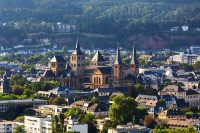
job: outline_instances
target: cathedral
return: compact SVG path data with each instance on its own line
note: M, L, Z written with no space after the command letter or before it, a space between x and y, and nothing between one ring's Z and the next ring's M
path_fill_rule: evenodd
M55 56L50 60L49 65L50 69L46 70L39 80L42 81L51 81L53 80L59 82L61 86L66 87L77 89L83 88L94 89L99 88L122 87L130 87L134 85L136 81L136 79L139 73L139 64L137 58L136 49L134 45L133 50L133 52L131 61L129 65L125 64L123 64L121 56L120 50L118 47L117 49L115 61L113 65L107 65L105 61L103 56L101 55L100 51L97 51L91 60L89 66L85 66L85 55L81 50L79 41L77 38L76 46L75 50L73 52L70 57L70 62L69 60L68 64L62 56Z

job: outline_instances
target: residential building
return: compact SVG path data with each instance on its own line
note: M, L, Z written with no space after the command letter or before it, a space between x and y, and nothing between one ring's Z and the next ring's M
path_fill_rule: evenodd
M196 107L200 108L200 93L194 90L190 89L186 91L186 96L185 100L188 104L189 103L190 106Z
M68 132L75 132L84 133L88 133L88 124L82 124L78 122L77 116L73 116L69 117L64 120L65 122L65 124L67 128L66 127L67 131Z
M181 99L185 99L186 95L186 91L182 88L180 86L174 85L169 85L165 87L163 87L165 88L160 91L160 95L173 95L177 97L175 98Z
M108 133L126 133L124 132L129 133L136 133L140 132L145 133L152 133L152 130L144 126L136 125L129 124L127 125L119 125L114 129L108 129Z
M25 131L28 133L52 133L52 118L50 117L43 117L29 116L25 116L24 124L25 128Z
M156 111L157 107L158 100L157 96L145 95L143 95L139 94L136 99L135 99L137 103L138 103L140 107L142 107L146 108L149 115L153 117L154 117L154 115L158 112Z
M17 124L18 123L11 121L1 121L0 119L0 133L12 133L14 129L15 126L16 128Z
M98 88L94 90L93 91L93 92L97 92L98 94L98 96L111 96L112 94L119 93L123 93L124 95L128 95L129 93L129 88L127 87L112 87L110 88Z
M35 108L36 113L37 113L42 116L54 115L52 116L57 115L60 113L65 113L70 107L69 106L65 106L51 105L40 105L36 110Z
M9 107L16 106L20 106L18 105L23 106L30 108L31 107L35 108L39 106L40 105L45 105L47 104L47 100L37 99L24 99L22 100L1 100L0 103L0 112L5 112L7 111Z
M197 129L197 131L200 131L200 127L199 123L200 125L200 120L198 119L190 119L184 118L186 119L174 119L168 120L166 124L170 127L168 128L182 128L193 127Z
M87 112L88 113L92 113L94 115L98 118L99 117L104 117L108 116L108 109L104 104L92 103L88 106L86 113Z
M158 115L158 119L161 120L166 120L167 121L173 119L185 119L186 118L186 114L185 116L184 113L179 109L167 109L169 110L165 110L159 113Z

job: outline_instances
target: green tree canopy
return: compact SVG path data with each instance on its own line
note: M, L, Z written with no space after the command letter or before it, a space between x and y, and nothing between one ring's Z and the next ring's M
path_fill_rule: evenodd
M127 97L120 95L113 98L114 103L111 106L109 110L109 116L111 120L117 122L119 124L126 124L128 122L132 122L133 120L133 116L136 115L136 110L137 104L134 99L130 97Z
M13 133L26 133L24 127L25 126L19 125L15 127Z

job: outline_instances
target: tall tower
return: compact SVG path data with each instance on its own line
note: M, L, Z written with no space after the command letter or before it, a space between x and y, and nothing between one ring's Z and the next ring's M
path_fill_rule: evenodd
M83 52L81 50L79 40L77 37L76 47L70 58L70 63L72 70L73 71L75 75L82 75L83 71L84 73L85 65L85 56Z
M57 76L58 76L63 72L65 71L66 67L66 63L65 59L61 56L54 56L50 61L49 63L51 71Z
M122 65L123 65L120 52L119 47L117 47L116 58L115 62L114 63L114 80L115 82L119 82L122 78Z
M96 67L105 65L105 61L103 57L99 51L97 50L91 61L91 64L89 64L93 67Z
M132 58L130 64L130 70L136 75L140 74L139 73L139 64L137 58L136 48L134 44L133 51L133 53Z

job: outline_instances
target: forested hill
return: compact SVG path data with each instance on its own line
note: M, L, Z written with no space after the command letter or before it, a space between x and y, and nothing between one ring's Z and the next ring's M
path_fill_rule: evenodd
M154 20L152 21L169 20L173 21L176 20L181 20L184 22L191 20L200 20L200 0L0 0L0 20L6 22L4 21L23 20L32 19L36 20L55 21L70 21L66 19L68 15L70 16L81 15L81 17L109 18L112 18L119 21L124 19L130 21L143 21L150 20L148 21Z
M77 31L81 33L99 34L108 35L114 35L120 42L125 43L130 36L134 35L138 36L139 33L147 33L151 35L156 32L169 31L170 28L176 26L188 25L191 29L192 28L200 27L200 0L0 0L0 23L16 22L27 23L27 25L31 25L33 23L39 23L43 22L54 23L61 22L69 24L77 25Z

